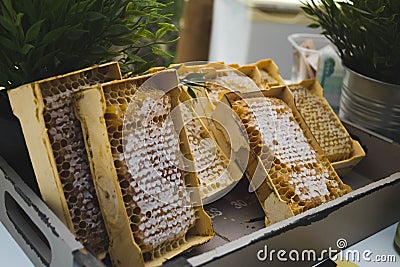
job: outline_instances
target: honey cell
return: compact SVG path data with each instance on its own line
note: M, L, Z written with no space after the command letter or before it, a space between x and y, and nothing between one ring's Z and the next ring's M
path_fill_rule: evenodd
M282 100L272 97L256 97L246 99L237 100L232 103L232 107L237 113L243 122L249 136L250 137L258 136L258 138L250 138L250 147L261 159L265 159L269 158L269 160L261 160L264 166L272 180L273 184L281 199L288 203L294 214L297 214L325 202L343 195L351 190L347 185L343 184L331 167L328 160L321 157L314 149L311 144L311 140L307 138L289 106ZM270 154L273 153L273 161Z
M130 220L130 225L134 239L142 251L144 260L148 261L160 257L180 244L185 241L185 236L189 229L194 225L196 218L185 184L184 174L180 167L180 157L179 140L175 132L173 121L168 116L171 110L171 101L168 95L161 95L157 92L137 92L141 83L124 82L118 85L102 86L106 102L105 120L113 158L120 185L124 203ZM127 103L135 106L128 109L133 112L127 112ZM118 96L119 102L112 101Z
M99 254L106 252L108 247L108 239L92 179L80 123L75 116L71 94L76 90L102 82L104 77L100 74L97 69L93 69L89 80L83 72L78 73L58 79L45 82L39 84L45 105L43 115L53 153L57 166L74 229L77 239L93 252Z
M351 138L342 125L332 110L326 103L322 97L314 94L304 86L300 85L290 85L289 87L295 97L296 105L311 131L330 161L334 162L346 159L350 157L352 152L352 143Z

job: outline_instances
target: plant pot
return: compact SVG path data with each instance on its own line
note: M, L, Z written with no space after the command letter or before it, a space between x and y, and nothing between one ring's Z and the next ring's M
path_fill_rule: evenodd
M373 131L400 143L400 85L385 83L362 75L346 67L345 68L345 73L342 85L342 92L339 113L339 117L353 122L365 128Z

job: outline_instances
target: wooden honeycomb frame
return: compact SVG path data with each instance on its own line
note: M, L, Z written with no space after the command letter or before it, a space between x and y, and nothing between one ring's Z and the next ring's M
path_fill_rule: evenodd
M217 110L219 100L216 99L210 96L210 92L202 87L198 87L197 90L193 90L195 93L197 98L207 99L207 101L194 101L193 109L196 113L204 117L202 121L204 125L218 145L229 159L234 166L231 166L229 171L236 181L241 174L244 174L247 163L247 150L237 150L228 142L225 141L230 138L228 133L224 130L224 126L217 123L227 121L224 115L226 110ZM185 75L189 73L198 72L208 68L212 70L207 73L208 77L218 76L220 72L233 71L233 70L222 65L222 62L215 62L202 65L182 66ZM218 99L222 97L224 93L233 91L221 85L213 84L206 82L206 86L209 86L209 90L214 90L218 92ZM242 70L250 75L254 75L257 79L257 69L253 66L243 68ZM225 125L233 131L237 130L230 125ZM240 143L242 141L237 138L234 140ZM231 68L239 67L240 66L230 65ZM224 108L220 106L219 108Z
M125 80L113 82L76 93L76 111L81 121L84 132L87 149L95 182L96 188L99 192L99 199L109 235L110 242L112 250L111 255L114 266L156 266L191 247L208 241L213 235L211 220L203 209L199 192L195 190L191 196L191 200L199 205L195 209L196 220L194 226L190 228L185 237L186 241L157 257L148 261L144 261L143 253L134 239L130 225L130 218L124 202L120 181L117 175L116 166L112 154L105 116L106 109L114 108L112 103L108 103L105 92L112 88L125 88L127 84L134 92L150 75ZM189 148L186 133L183 129L179 134L181 142L180 148L186 158L194 160ZM195 173L188 172L184 175L187 186L198 187L198 181ZM168 93L173 101L172 106L176 107L179 103L180 88L176 88ZM170 71L166 71L164 82L171 85L171 74L173 82L177 84L176 75ZM177 122L180 126L183 122L179 117Z
M256 190L257 197L266 214L266 225L280 221L296 214L310 208L315 207L311 204L306 204L301 208L295 208L288 204L274 182L274 180L271 175L270 171L265 169L261 156L254 153L250 153L249 158L249 162L247 166L246 173L251 183L251 176L258 180L261 178L263 182ZM319 160L328 171L331 178L343 188L343 192L350 191L350 187L344 185L329 162L325 155L304 121L300 114L295 107L293 97L287 86L281 86L268 90L264 90L260 92L248 93L243 93L243 94L232 92L224 95L223 102L231 106L236 100L248 99L258 97L272 97L283 100L288 105L292 111L295 119L309 143L316 153ZM271 170L274 171L274 165L273 163ZM339 196L343 193L339 192Z
M250 65L244 65L239 67L238 70L253 80L260 89L262 89L263 85L263 83L261 75L259 70L258 67L252 64L248 64Z
M197 118L192 122L200 129L198 133L193 133L194 135L196 134L203 139L209 138L214 143L216 150L216 155L220 154L220 158L225 158L227 162L225 163L226 173L230 180L229 184L215 188L214 186L207 186L209 193L205 193L201 192L203 200L207 198L212 199L214 194L215 195L222 192L237 182L243 177L243 173L233 161L227 156L222 148L218 144L213 136L208 129L209 128L213 129L213 127L207 127L205 123L212 123L207 121L208 118L204 118L198 115L194 109L192 109L193 118ZM179 100L183 103L190 100L192 104L197 102L195 100L191 101L192 99L186 92L183 88ZM187 126L185 126L187 135L190 136L190 131ZM194 160L197 160L196 156L194 155ZM192 149L192 155L194 153Z
M283 79L280 75L279 69L275 62L271 59L263 59L263 60L256 61L258 62L251 64L254 65L259 69L261 77L261 81L263 84L263 88L259 87L262 89L268 89L274 86L285 85L285 83ZM261 71L265 71L277 81L275 82L267 82L263 81L262 75Z
M305 88L310 92L315 95L320 97L322 102L326 108L330 111L332 117L336 118L335 123L348 135L351 140L352 146L352 151L350 156L346 159L331 162L336 171L341 175L349 171L356 165L360 162L363 157L365 157L365 153L362 147L359 142L355 140L350 138L350 136L338 117L331 107L326 99L325 100L323 89L317 80L313 79L307 79L295 84L288 85L289 90L291 86L301 86Z
M58 153L57 148L64 150L66 146L74 146L78 151L85 142L81 138L81 131L79 123L74 116L71 95L73 91L80 90L91 85L112 80L121 79L121 75L118 63L112 62L53 77L21 86L8 91L9 97L13 112L19 119L42 197L46 203L77 237L81 242L101 258L105 256L108 245L107 236L104 232L104 226L98 206L96 194L90 184L92 179L85 155L74 155L78 158L62 160L64 156L72 155L68 149L64 154ZM82 236L81 229L85 226L75 219L79 216L74 213L83 211L85 207L79 207L75 204L68 201L77 198L73 192L79 192L74 183L77 176L83 178L87 176L88 189L83 192L90 192L93 203L99 214L93 214L93 218L99 216L98 221L101 225L101 233L85 233L89 236ZM54 110L56 117L58 107L52 106L62 106L66 117L58 117L59 122L55 122L60 129L51 126L49 115ZM74 161L82 162L77 168L78 174L67 172L66 168ZM47 103L48 99L57 98L54 102ZM58 131L63 127L69 127L68 130ZM87 197L83 195L83 201L88 201ZM55 135L61 136L59 141ZM80 154L77 150L73 153Z
M197 98L206 99L208 101L195 101L193 107L194 111L205 118L202 121L208 131L209 131L213 138L222 149L227 157L231 159L231 154L230 147L226 146L225 142L220 143L220 140L225 140L223 137L223 132L218 129L215 124L213 120L208 118L212 118L215 111L216 106L214 105L217 100L210 96L210 92L209 92L202 87L198 87L197 90L193 90ZM186 75L190 73L195 73L200 72L205 69L211 70L207 75L213 76L217 76L219 71L232 71L232 69L227 69L225 66L221 65L224 62L212 62L207 64L199 65L192 65L188 66L179 64L175 65L179 67L178 71L179 75ZM233 91L222 86L213 84L213 85L206 83L206 86L209 86L209 90L214 90L218 91L218 95L222 95L227 92ZM187 88L182 87L187 93ZM216 98L220 98L219 96Z
M148 69L148 70L141 74L138 74L131 72L126 73L123 77L123 79L127 79L132 78L149 74L153 74L161 71L166 69L167 68L163 66L159 66L157 67L153 67Z

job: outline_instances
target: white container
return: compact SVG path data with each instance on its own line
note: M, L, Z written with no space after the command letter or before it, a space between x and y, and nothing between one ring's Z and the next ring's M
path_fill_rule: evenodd
M288 36L288 40L291 44L293 48L293 62L291 80L296 83L306 79L317 79L318 81L324 89L324 96L337 114L339 108L341 92L341 86L344 74L344 70L341 63L341 60L337 53L335 46L323 35L317 34L296 33Z

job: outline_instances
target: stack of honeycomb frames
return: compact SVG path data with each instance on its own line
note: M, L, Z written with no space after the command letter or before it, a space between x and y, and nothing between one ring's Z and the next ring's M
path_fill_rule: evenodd
M341 181L307 127L304 121L294 106L293 98L289 91L286 87L282 86L266 91L245 94L227 93L224 97L224 101L230 104L241 119L249 136L251 155L246 173L250 180L256 176L263 177L263 181L256 190L258 198L266 213L266 224L276 222L314 207L322 203L341 196L352 190ZM288 148L285 144L281 149L278 144L282 141L279 137L283 133L276 132L277 141L271 140L275 145L272 150L263 141L263 131L255 118L254 109L249 108L249 105L258 105L272 106L271 110L275 115L271 113L268 117L275 116L276 120L274 128L279 130L282 118L287 117L287 121L298 134L284 132L283 138L289 138L293 136L294 141ZM302 157L297 163L290 159L299 155L296 151L296 143L300 144L298 140L305 140L301 148L302 154L307 155L307 159ZM290 148L293 144L295 150L293 156L287 157L285 150ZM301 197L300 193L302 185L312 197ZM307 181L312 177L311 173L315 173L316 179ZM322 192L320 196L315 196L315 192L318 194ZM294 181L298 181L297 189ZM314 190L317 186L320 190ZM307 188L307 184L312 187Z
M72 93L98 83L121 79L120 71L117 63L110 63L50 78L44 80L21 86L15 89L9 90L9 98L15 115L19 118L42 197L47 204L55 213L69 228L84 245L100 258L104 257L108 248L108 240L91 175L80 124L73 112Z
M158 192L157 188L168 190L167 185L163 181L176 176L177 188L187 185L198 187L197 180L194 174L178 171L165 165L177 156L173 153L168 156L171 160L167 161L156 151L171 151L165 148L162 140L174 142L179 139L170 138L167 116L160 113L162 109L157 109L152 117L147 120L131 117L132 121L124 126L128 129L138 127L138 124L154 125L163 130L162 137L152 130L146 134L139 129L133 130L127 139L122 136L123 120L132 96L143 105L155 103L167 107L166 111L176 106L180 92L178 88L159 98L158 93L141 90L137 91L140 85L152 75L147 75L118 82L114 82L98 87L83 91L76 94L76 111L81 121L86 139L86 143L92 170L95 180L96 188L108 188L100 199L100 205L106 207L113 206L114 210L104 207L103 212L115 253L110 255L115 266L132 266L132 264L159 265L165 260L194 245L202 243L210 239L213 234L210 220L202 208L200 196L198 191L185 192L184 188L173 193L167 193L172 200L177 195L181 199L190 201L172 209L172 204L163 204L146 193L159 196L164 192ZM142 149L139 143L132 144L132 140L139 140L139 138L145 139L149 142L156 141L155 150L150 159L160 178L153 180L153 175L149 174L142 178L140 169L130 171L128 162L137 162L143 166L148 163L139 161L147 155L135 155L142 152L152 150L150 143ZM186 157L193 159L187 143L187 137L185 131L180 131L179 145ZM143 203L147 202L161 207L149 210ZM198 207L191 207L190 202L198 203ZM101 177L112 177L107 183ZM106 133L102 137L98 137L100 132ZM151 95L155 96L160 102L155 101ZM158 145L164 148L157 150ZM140 196L146 198L142 200Z

